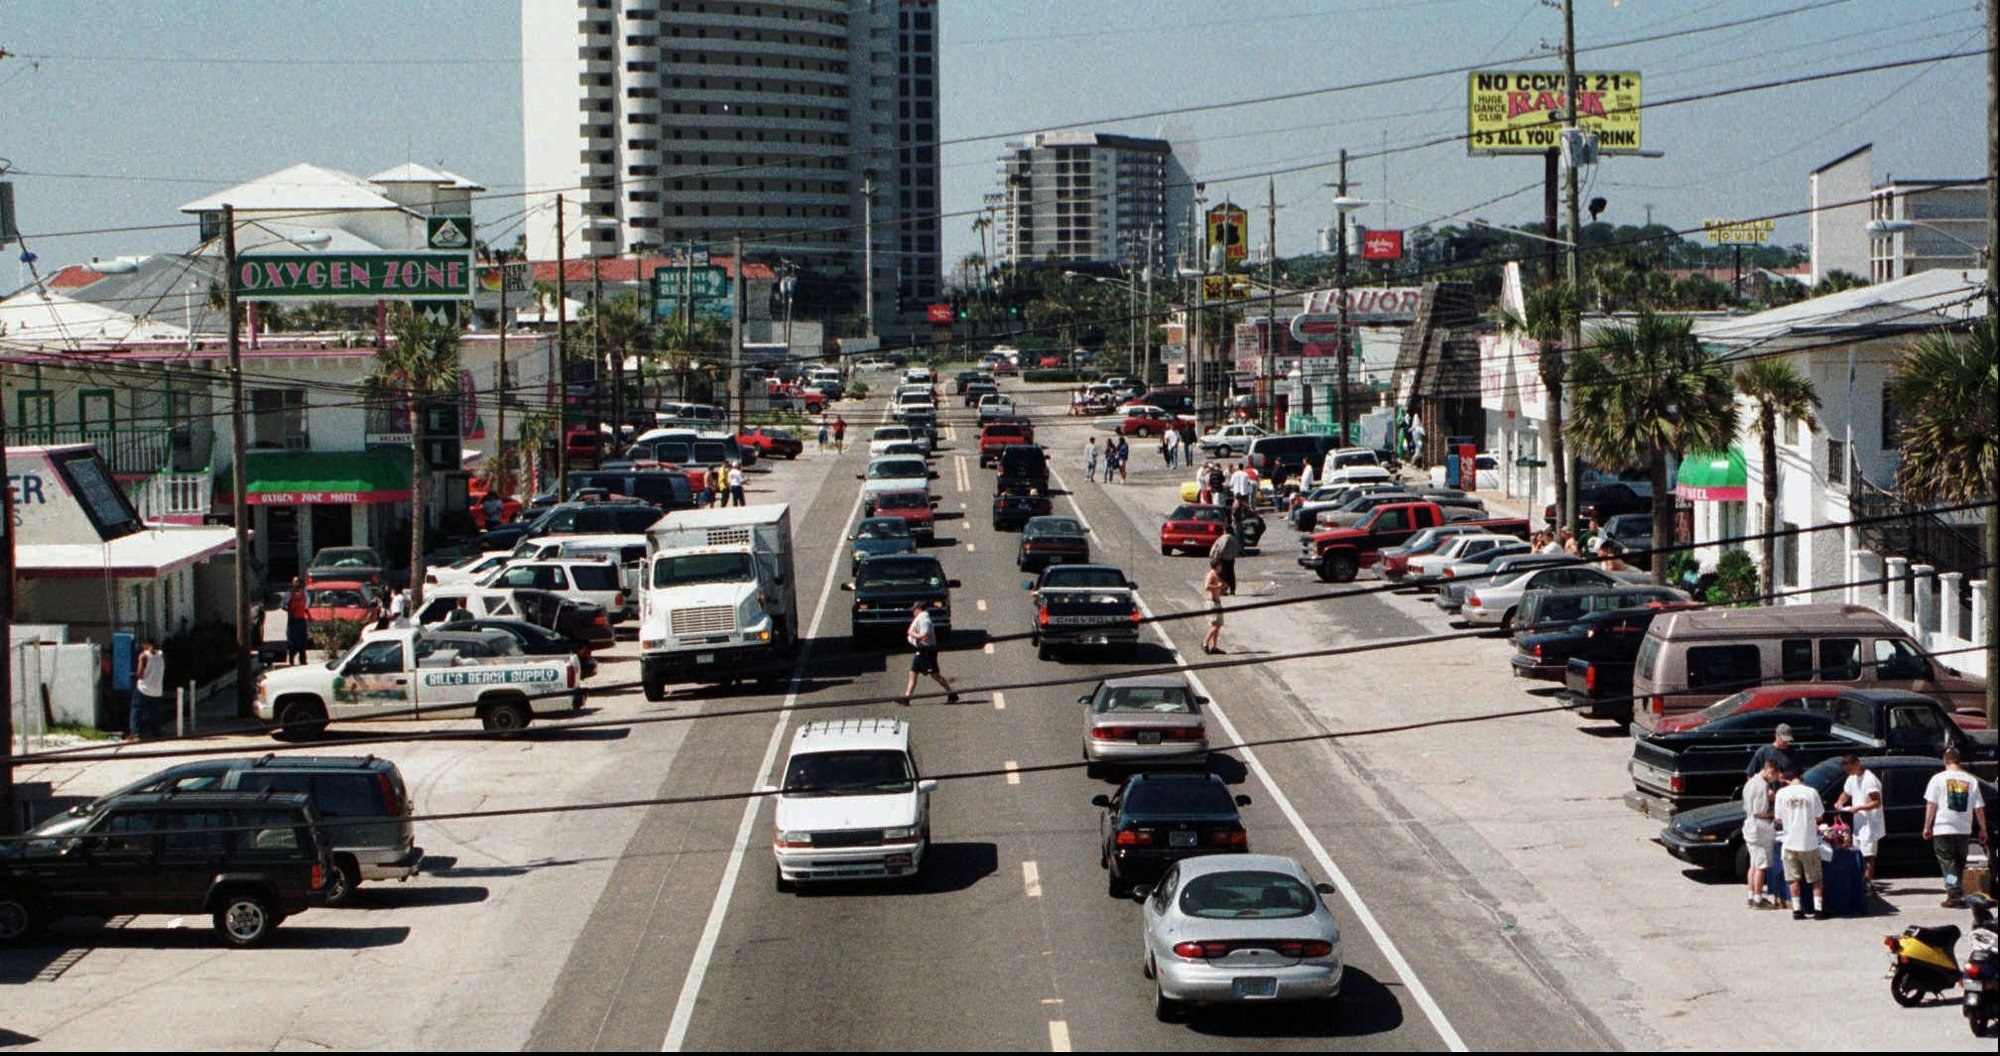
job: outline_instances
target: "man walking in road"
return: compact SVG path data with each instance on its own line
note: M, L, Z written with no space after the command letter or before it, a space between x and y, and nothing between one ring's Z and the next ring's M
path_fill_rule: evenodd
M1802 908L1804 887L1809 883L1813 891L1815 911L1811 916L1816 920L1827 919L1818 825L1826 810L1816 788L1802 782L1799 770L1794 766L1783 770L1785 785L1773 800L1773 816L1783 827L1781 845L1784 873L1790 888L1793 906L1792 919L1804 919L1806 915Z
M1967 859L1970 836L1976 831L1981 843L1990 847L1991 841L1983 798L1974 776L1961 768L1960 750L1953 746L1943 753L1945 769L1932 777L1925 791L1926 811L1922 836L1932 842L1945 887L1944 908L1964 907L1962 881Z
M1209 556L1218 569L1225 586L1225 592L1233 596L1236 592L1235 562L1241 553L1241 543L1233 520L1230 527L1221 533L1211 548Z
M1877 850L1886 830L1881 781L1878 776L1864 767L1858 755L1849 753L1843 757L1843 767L1847 775L1843 789L1835 802L1835 809L1849 811L1853 814L1852 836L1853 846L1864 858L1864 882L1873 890Z
M844 453L844 438L847 427L843 416L836 415L833 420L832 430L836 453Z
M1181 438L1178 428L1167 428L1162 435L1162 455L1165 467L1171 469L1176 466Z
M1778 908L1779 902L1776 896L1765 891L1765 882L1775 835L1772 786L1779 778L1779 770L1774 762L1767 761L1762 768L1747 779L1741 791L1742 808L1745 815L1742 832L1749 863L1747 872L1748 904L1753 909Z
M937 654L938 650L935 629L926 601L919 600L912 605L912 619L906 631L906 639L913 649L914 653L904 692L899 702L904 706L909 706L920 675L927 675L946 690L946 704L958 704L959 697L952 685L941 673Z

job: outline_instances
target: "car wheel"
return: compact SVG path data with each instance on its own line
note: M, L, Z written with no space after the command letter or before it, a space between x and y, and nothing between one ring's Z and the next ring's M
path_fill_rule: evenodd
M1357 574L1356 559L1350 554L1333 554L1323 558L1321 567L1328 581L1342 583L1351 582Z
M24 895L11 891L0 891L0 947L19 945L32 939L40 930L42 923L39 909Z
M1115 868L1108 867L1107 890L1109 897L1116 899L1125 899L1130 897L1130 885L1120 876Z
M1228 458L1232 456L1232 449L1229 445L1218 445L1215 449L1215 457L1222 458Z
M1163 544L1162 544L1160 548L1162 556L1166 556L1170 557L1174 555L1175 551L1173 547Z
M1732 879L1740 882L1747 880L1749 868L1749 854L1746 845L1738 844L1733 859L1731 874Z
M795 894L798 889L796 882L788 880L784 877L780 868L774 865L774 888L777 893L784 894Z
M662 675L646 672L642 669L642 687L645 699L650 702L666 701L668 693L665 680Z
M276 718L282 730L287 736L295 738L308 738L317 736L324 731L326 720L322 711L316 702L302 699L293 699L280 702Z
M525 703L513 700L502 700L489 705L482 716L482 727L489 732L511 732L523 729L529 725L532 720L532 715Z
M213 915L213 925L222 938L231 946L245 948L260 945L268 939L278 920L266 898L260 894L245 891L228 894Z
M339 855L334 857L332 870L328 877L325 897L327 905L336 905L344 903L350 898L361 882L357 861L351 855Z
M1516 613L1516 609L1510 608L1503 613L1499 626L1500 631L1504 634L1511 633L1514 625L1514 621Z
M1036 648L1037 652L1037 659L1041 661L1048 661L1054 659L1054 651L1048 644L1037 644Z
M1156 976L1155 983L1155 1013L1157 1021L1165 1023L1174 1023L1182 1021L1186 1014L1186 1007L1183 1002L1166 997Z

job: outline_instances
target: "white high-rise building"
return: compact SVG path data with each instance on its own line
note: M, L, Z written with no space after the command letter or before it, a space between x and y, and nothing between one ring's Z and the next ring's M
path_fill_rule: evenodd
M1187 235L1188 213L1194 197L1193 183L1165 140L1101 133L1040 133L1024 141L1008 144L998 161L1000 192L989 197L999 213L999 261L1016 264L1044 261L1052 254L1063 262L1108 262L1130 267L1145 263L1150 238L1151 260L1162 267L1178 258Z
M522 0L524 135L528 254L536 260L557 258L555 195L563 194L565 256L581 257L652 253L690 242L726 254L731 237L743 237L747 255L786 259L845 285L856 307L863 287L864 226L873 238L874 318L880 324L937 298L941 272L935 0L795 0L719 3L712 0ZM872 209L864 207L863 184L872 187Z

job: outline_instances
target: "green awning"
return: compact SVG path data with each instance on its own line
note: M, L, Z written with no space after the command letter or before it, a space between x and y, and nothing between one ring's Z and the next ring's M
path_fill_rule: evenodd
M1690 501L1747 502L1747 473L1745 457L1740 449L1731 447L1727 452L1691 454L1679 465L1676 493L1679 497Z
M245 457L246 498L249 505L352 504L404 502L411 498L410 457L398 452L334 452L252 451Z

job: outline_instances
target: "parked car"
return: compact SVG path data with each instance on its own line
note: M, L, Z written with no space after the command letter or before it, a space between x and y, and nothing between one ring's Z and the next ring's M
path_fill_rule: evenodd
M1401 582L1408 574L1410 561L1419 556L1435 553L1453 538L1460 535L1480 533L1485 530L1469 524L1448 523L1420 531L1400 546L1383 548L1379 552L1377 571L1384 579L1393 582Z
M1684 592L1670 587L1623 583L1601 587L1530 588L1522 594L1514 622L1515 638L1564 628L1594 612L1648 606L1658 609L1691 604L1691 598ZM1560 664L1554 680L1561 681Z
M1071 517L1045 516L1031 519L1024 526L1017 543L1017 568L1028 571L1038 570L1057 563L1089 563L1090 547L1088 533L1081 521Z
M736 437L738 443L755 449L765 456L793 460L803 453L803 440L787 429L771 426L746 426L737 430Z
M1142 896L1143 972L1155 981L1155 1018L1166 1023L1184 1017L1190 1005L1261 1005L1271 1001L1324 1005L1330 1015L1341 991L1344 969L1339 929L1322 896L1333 892L1331 884L1315 883L1295 859L1268 855L1234 855L1182 860L1156 884L1136 893Z
M479 585L491 588L507 589L528 588L545 591L601 607L613 625L632 617L636 599L628 599L620 564L601 556L516 561L491 572Z
M332 579L314 581L306 592L309 619L316 623L335 621L359 622L370 618L380 600L377 585L367 582Z
M1592 519L1602 526L1618 515L1634 513L1650 513L1652 506L1651 495L1641 494L1632 484L1619 481L1597 481L1580 484L1577 489L1576 523L1571 528L1581 531ZM1546 521L1552 525L1557 522L1557 512L1554 504L1547 504L1544 513Z
M1123 436L1158 437L1170 428L1179 429L1182 420L1172 412L1157 406L1147 405L1129 405L1118 409L1115 414L1095 419L1094 428Z
M849 537L852 551L851 572L857 570L862 561L870 557L895 554L916 553L917 544L907 521L899 517L871 517L862 519Z
M514 639L523 655L534 656L574 656L578 660L580 677L586 679L594 676L598 669L593 647L588 641L573 638L546 627L520 619L496 617L476 617L469 619L447 619L441 626L445 629L501 633Z
M308 585L320 580L332 580L381 584L390 582L387 565L378 551L370 547L328 547L316 552L304 575Z
M1606 588L1643 581L1646 574L1634 571L1624 573L1612 572L1586 565L1559 565L1555 567L1523 568L1495 574L1483 582L1468 584L1460 617L1472 626L1496 626L1504 633L1511 633L1522 596L1527 590L1546 589Z
M1249 796L1233 795L1219 776L1203 771L1146 771L1132 774L1115 793L1093 797L1092 804L1102 808L1100 864L1108 871L1107 888L1112 897L1125 897L1133 884L1158 879L1176 862L1202 854L1248 854L1250 842L1238 808L1249 805Z
M1572 658L1588 662L1613 663L1623 659L1628 667L1649 625L1662 609L1646 605L1588 611L1550 630L1521 635L1516 638L1516 651L1509 661L1515 677L1564 683ZM1570 707L1580 707L1578 702L1570 702Z
M1407 571L1403 581L1416 585L1429 585L1441 580L1445 569L1461 561L1492 549L1501 549L1507 552L1527 552L1526 540L1503 534L1474 532L1450 538L1428 554L1411 555L1407 563Z
M1229 511L1224 506L1211 504L1186 503L1176 507L1165 519L1160 530L1161 553L1168 557L1179 551L1194 551L1205 555L1228 526ZM1265 521L1253 511L1245 511L1239 520L1242 545L1247 551L1256 549L1265 531Z
M1932 842L1922 838L1926 805L1924 794L1931 777L1943 768L1935 757L1863 755L1862 766L1875 773L1882 783L1885 831L1877 850L1879 876L1894 868L1929 871L1936 867ZM1744 817L1740 798L1676 813L1656 839L1675 858L1705 870L1744 878L1749 860L1742 836ZM1846 775L1840 758L1829 758L1809 767L1802 775L1803 783L1817 790L1829 810L1844 787ZM1979 787L1989 810L2000 793L1991 781L1979 780Z
M1246 450L1250 441L1270 434L1261 427L1253 423L1228 423L1199 438L1197 443L1206 454L1219 458L1230 458L1235 454Z
M1831 713L1831 702L1841 695L1842 687L1829 684L1779 684L1749 688L1731 695L1701 711L1665 717L1653 731L1660 734L1684 732L1733 715L1775 709L1822 712Z
M1083 752L1089 776L1095 777L1110 766L1205 765L1209 744L1202 708L1207 702L1180 675L1147 675L1101 681L1092 692L1077 698L1086 707Z
M49 922L68 916L111 917L132 914L208 914L220 939L232 947L262 946L283 919L325 903L333 865L313 802L305 793L265 792L138 792L114 798L92 812L60 815L31 830L23 841L0 843L0 948L33 939Z

